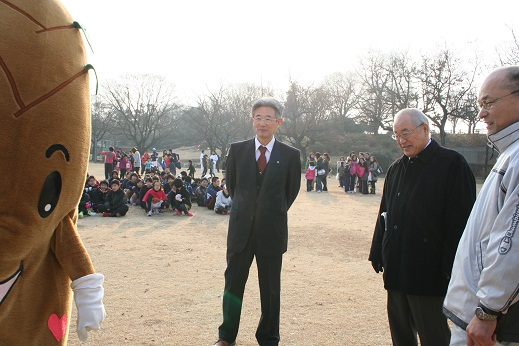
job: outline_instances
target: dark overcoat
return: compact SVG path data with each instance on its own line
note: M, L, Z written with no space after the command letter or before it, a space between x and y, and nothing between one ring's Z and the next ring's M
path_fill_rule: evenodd
M380 208L370 251L369 260L384 265L384 287L388 290L393 290L412 295L437 296L444 296L446 293L456 249L476 197L475 179L471 170L463 156L452 150L442 147L433 140L417 157L409 158L404 155L393 163L387 171ZM382 218L382 213L386 213L386 219Z

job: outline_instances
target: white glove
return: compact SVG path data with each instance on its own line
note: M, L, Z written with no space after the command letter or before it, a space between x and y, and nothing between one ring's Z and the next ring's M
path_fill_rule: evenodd
M79 339L84 342L88 339L88 331L95 330L99 330L101 323L106 316L105 309L103 303L104 290L103 286L104 278L103 274L94 273L79 278L73 281L70 285L74 293L74 298L78 314L77 321L77 331Z
M177 194L175 197L176 200L180 202L182 201L182 195L181 194Z

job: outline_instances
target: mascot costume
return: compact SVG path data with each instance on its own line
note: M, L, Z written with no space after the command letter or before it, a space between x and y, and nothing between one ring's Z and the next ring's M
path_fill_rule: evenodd
M79 340L86 341L89 330L96 330L106 315L102 304L104 275L97 274L76 230L77 207L85 181L90 142L90 94L85 52L79 25L73 21L68 13L58 0L0 0L0 288L0 345L66 345L70 319L72 294L78 311L77 323Z

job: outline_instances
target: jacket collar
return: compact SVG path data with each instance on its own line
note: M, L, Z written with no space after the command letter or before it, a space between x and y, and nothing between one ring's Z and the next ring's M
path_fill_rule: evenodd
M488 142L489 146L495 149L499 153L503 152L507 148L513 143L519 140L519 121L512 124L498 132L494 134L488 135Z
M429 161L436 151L440 146L434 139L431 139L430 142L419 154L412 158L412 159L416 160L420 160L424 162L425 163ZM405 155L401 155L403 156L399 159L399 162L407 163L408 162L410 158Z

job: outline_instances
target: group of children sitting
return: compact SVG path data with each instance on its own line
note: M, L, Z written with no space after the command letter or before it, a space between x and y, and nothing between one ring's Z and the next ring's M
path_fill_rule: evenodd
M227 191L224 181L220 185L220 178L211 176L211 184L206 177L193 180L184 170L176 177L164 171L159 174L145 175L142 180L137 172L127 172L121 181L118 171L113 171L110 178L99 182L94 176L88 176L78 208L79 218L86 216L93 216L100 212L105 217L120 217L126 215L130 206L140 206L148 216L161 213L167 210L173 211L175 215L182 215L193 216L191 209L193 200L200 206L213 210L217 213L225 215L230 211L232 201Z

